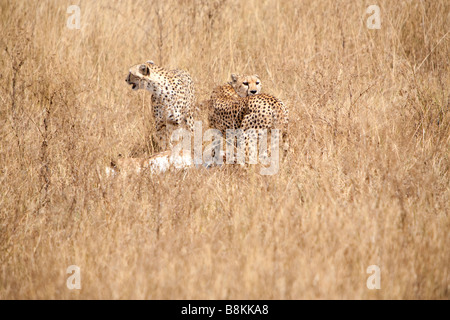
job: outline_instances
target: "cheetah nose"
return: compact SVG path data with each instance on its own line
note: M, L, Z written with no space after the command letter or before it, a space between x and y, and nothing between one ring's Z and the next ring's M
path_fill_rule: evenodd
M251 90L250 93L255 94L257 93L257 90Z

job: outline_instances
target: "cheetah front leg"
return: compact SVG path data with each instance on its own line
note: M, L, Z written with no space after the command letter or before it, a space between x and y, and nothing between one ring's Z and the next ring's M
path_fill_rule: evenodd
M166 107L160 104L156 104L154 108L154 113L156 125L156 138L157 142L160 147L161 151L172 149L173 145L171 140L173 132L178 129L183 127L184 122L185 122L179 110L180 108L176 106L173 108ZM193 118L192 120L192 128L187 128L193 131Z
M257 164L257 147L258 143L257 138L258 136L257 131L251 124L249 120L250 118L245 117L242 123L241 129L243 130L244 138L244 144L245 150L244 154L246 161L248 158L248 163L251 164Z
M167 129L167 125L165 121L157 121L156 124L156 128L155 139L160 149L160 151L164 151L168 150L169 147L170 149L170 137L168 134Z
M190 132L193 133L194 131L194 126L195 122L193 116L190 114L186 116L184 120L185 120L185 125Z
M170 137L167 133L167 126L165 106L158 101L152 96L152 110L155 123L155 131L154 138L159 147L159 151L164 151L168 150Z
M269 156L268 152L269 146L269 138L271 147L278 147L278 144L274 144L271 140L274 136L275 132L272 132L272 121L263 115L251 114L246 116L242 122L242 128L244 132L245 142L245 156L249 164L257 164L259 159L262 164L267 164L269 160Z

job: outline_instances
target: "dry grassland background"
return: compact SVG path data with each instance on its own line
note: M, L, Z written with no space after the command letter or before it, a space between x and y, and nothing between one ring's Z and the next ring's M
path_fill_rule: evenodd
M0 0L0 299L406 299L449 299L450 225L449 151L450 147L450 34L450 1L283 1L271 0L69 1ZM104 178L104 169L119 153L128 156L148 156L155 152L150 138L154 131L149 92L133 92L124 81L130 66L150 59L163 66L188 70L195 80L198 100L207 99L214 86L228 81L230 73L256 73L262 78L263 90L284 100L290 109L291 150L275 176L261 176L254 166L191 170L154 176L147 174L122 180ZM381 7L381 30L367 29L367 7L374 3ZM76 264L81 270L81 290L68 290L66 268ZM81 30L67 29L68 6L73 4L81 7ZM369 265L381 267L381 290L369 290L366 285ZM195 117L207 128L206 111L200 109Z

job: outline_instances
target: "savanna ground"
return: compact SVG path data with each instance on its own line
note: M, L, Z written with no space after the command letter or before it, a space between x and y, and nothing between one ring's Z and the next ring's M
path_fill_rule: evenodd
M14 1L0 0L0 22L0 299L421 299L449 299L450 225L449 151L450 147L450 26L450 1L238 1L197 0L173 1ZM133 92L124 81L130 66L151 59L165 67L187 69L196 81L198 100L207 99L214 86L228 81L231 72L260 74L264 91L283 99L289 107L291 148L277 175L263 177L254 166L191 170L154 176L147 174L122 180L104 178L104 169L117 155L148 156L155 152L151 137L154 130L148 91ZM81 290L66 288L67 267L76 264L81 270ZM368 29L366 8L374 3L380 6L381 29ZM73 4L81 8L81 29L69 29L67 7ZM368 266L380 266L381 290L367 288ZM206 111L199 109L196 116L207 129Z

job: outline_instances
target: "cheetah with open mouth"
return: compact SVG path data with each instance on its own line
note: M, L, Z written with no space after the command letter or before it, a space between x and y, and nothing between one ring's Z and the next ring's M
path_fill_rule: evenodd
M147 61L146 63L138 64L133 66L129 69L129 73L125 81L129 84L134 91L142 89L148 90L152 95L152 112L155 120L156 128L156 138L162 151L166 150L171 146L170 142L170 138L173 131L181 127L193 131L194 125L193 113L195 102L195 92L193 82L189 73L183 70L168 70L158 66L152 61Z

